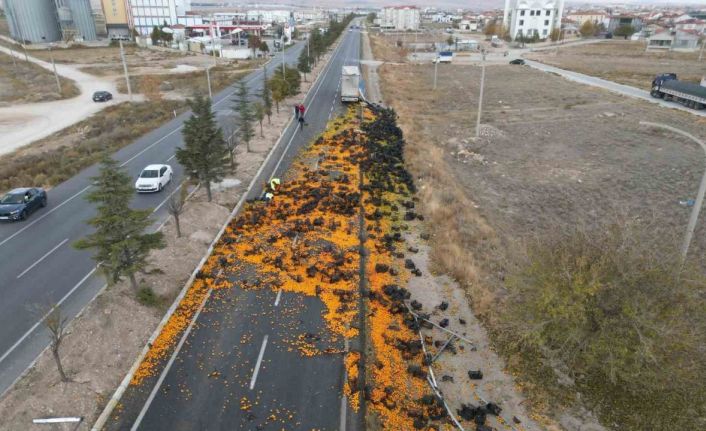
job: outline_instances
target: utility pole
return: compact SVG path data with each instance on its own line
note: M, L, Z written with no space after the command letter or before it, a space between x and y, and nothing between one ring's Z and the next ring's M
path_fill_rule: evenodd
M58 91L59 94L63 93L62 92L61 84L57 71L55 63L52 52L52 44L50 44L49 47L49 52L52 65L55 78Z
M11 53L11 55L13 63L13 68L17 69L17 64L16 62L14 50L13 50L11 45L9 45L8 48L10 49Z
M681 250L681 263L683 264L687 256L690 245L696 225L706 192L706 170L702 177L697 195L697 197L688 222L687 228ZM664 124L640 121L641 126L642 125L664 129L688 138L697 143L704 151L706 154L706 143L693 135L681 130Z
M698 61L701 61L703 56L704 48L704 47L706 44L706 39L705 39L703 40L702 41L701 48L699 56Z
M282 71L283 77L284 79L286 75L285 70L285 61L284 42L284 35L282 35L281 39L282 59Z
M485 63L483 58L481 65L482 70L481 75L480 93L479 94L478 110L476 126L476 133L475 135L477 139L480 135L480 127L482 107L482 103L484 90L485 70ZM482 57L485 57L484 53Z
M132 101L132 94L130 81L124 52L122 39L119 40L120 54L123 66L127 89L128 90L129 100Z
M212 99L212 92L210 76L209 68L210 67L206 66L206 73L208 88L209 95L209 99Z

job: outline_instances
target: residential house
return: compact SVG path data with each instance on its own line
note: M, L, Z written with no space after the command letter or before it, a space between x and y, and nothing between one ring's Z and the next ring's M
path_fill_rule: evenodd
M657 33L648 38L647 50L658 51L683 51L688 52L697 50L699 38L696 34L687 31L669 30Z
M633 15L617 15L609 17L608 31L614 32L618 28L624 26L630 26L637 32L641 30L643 23L641 18L637 16Z
M706 20L697 19L691 18L692 19L682 20L675 23L675 29L683 31L694 31L700 34L706 33Z

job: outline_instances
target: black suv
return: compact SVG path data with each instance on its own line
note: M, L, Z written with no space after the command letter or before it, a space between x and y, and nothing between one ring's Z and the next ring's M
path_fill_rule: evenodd
M104 102L108 101L112 99L112 95L110 92L106 91L97 91L93 94L92 98L94 102Z

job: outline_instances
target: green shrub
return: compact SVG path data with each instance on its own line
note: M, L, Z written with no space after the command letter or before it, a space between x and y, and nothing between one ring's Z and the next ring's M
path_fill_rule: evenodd
M706 278L701 267L694 262L687 262L683 268L672 250L677 249L671 241L656 242L654 231L643 226L611 224L589 229L575 228L569 231L548 233L530 242L526 257L507 279L509 294L505 318L509 323L508 333L514 340L518 355L536 357L538 362L552 364L557 375L566 373L605 423L627 430L668 429L704 429L703 419L706 415L706 329Z
M159 298L150 287L145 287L141 288L138 292L137 296L137 300L143 305L149 307L155 307L159 306L161 302Z

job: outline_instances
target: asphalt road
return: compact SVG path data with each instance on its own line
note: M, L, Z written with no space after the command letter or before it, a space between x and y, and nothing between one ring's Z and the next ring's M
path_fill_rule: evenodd
M0 338L0 393L4 393L48 344L47 334L40 322L42 315L41 310L52 304L59 303L68 317L73 318L105 285L104 280L95 274L95 263L91 258L91 251L76 251L71 244L92 230L85 222L95 214L94 206L84 199L90 187L90 178L98 173L98 166L94 165L82 171L74 177L49 191L49 206L32 214L26 222L0 223ZM171 193L176 192L184 177L182 168L175 159L175 149L182 144L181 127L190 114L186 112L142 137L113 156L134 179L146 165L153 163L168 163L174 168L173 182L161 193L136 195L132 203L135 208L154 208L155 229L168 218L164 204ZM213 96L213 110L230 110L234 87L230 87ZM244 77L252 92L261 88L263 74L261 70ZM303 43L285 50L284 54L286 63L295 64ZM233 120L231 116L217 115L219 122L223 125ZM282 61L279 53L271 64L269 73Z
M234 289L220 290L209 299L181 350L177 350L153 387L129 387L120 402L122 407L117 419L107 425L107 430L310 430L359 429L359 419L342 401L343 371L343 357L341 353L304 357L293 348L291 342L300 335L309 333L323 336L317 343L321 349L329 347L343 351L343 340L327 340L325 323L322 317L323 306L320 299L287 293L278 295L268 290L257 291ZM328 120L345 109L340 100L340 71L344 64L358 64L360 52L360 32L347 32L327 67L305 101L307 125L300 131L294 123L287 129L280 146L263 170L260 180L275 176L282 176L299 150L324 130ZM233 281L249 277L248 270L232 275ZM260 191L253 190L252 197Z
M648 91L610 81L576 72L552 66L535 61L525 59L526 64L536 69L546 72L554 73L572 81L605 89L615 93L634 98L640 99L657 104L663 107L676 109L688 112L697 116L706 117L706 110L697 110L686 107L678 103L651 97Z

